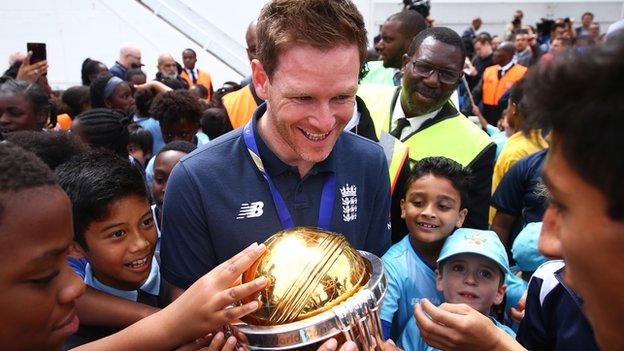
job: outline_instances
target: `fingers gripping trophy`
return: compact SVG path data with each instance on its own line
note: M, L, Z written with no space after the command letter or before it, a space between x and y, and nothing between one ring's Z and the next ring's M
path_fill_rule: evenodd
M308 227L297 227L276 233L266 241L267 251L252 267L243 274L243 283L264 275L269 281L267 287L254 297L262 305L256 312L245 317L243 323L231 326L235 333L250 350L316 350L323 341L333 337L341 342L354 341L360 350L381 350L382 332L378 310L387 286L382 261L374 255L364 251L358 252L339 234Z

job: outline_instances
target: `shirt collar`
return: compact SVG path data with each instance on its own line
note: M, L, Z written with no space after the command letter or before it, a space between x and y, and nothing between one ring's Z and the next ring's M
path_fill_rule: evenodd
M266 111L266 103L262 103L256 110L253 117L256 123L253 131L259 153L267 173L272 177L279 175L289 170L296 174L299 174L297 167L288 165L280 159L277 155L273 153L262 138L261 138L257 129L257 123L259 119ZM335 151L339 146L342 136L340 136L336 142L332 151L326 159L314 165L308 174L316 174L322 172L335 172Z
M418 116L406 117L401 105L401 101L400 96L396 101L392 116L392 120L394 124L399 118L405 117L410 122L410 126L414 129L418 129L423 122L428 119L435 117L440 111L442 107L436 110L423 115Z
M499 70L505 72L513 66L516 62L515 56L509 63L504 66L500 67Z
M160 291L160 275L159 266L156 259L152 258L152 262L150 274L141 287L137 290L130 290L130 291L113 288L101 282L94 276L89 263L86 264L84 281L87 285L104 292L118 297L133 301L137 301L138 295L138 290L141 290L152 295L158 296Z

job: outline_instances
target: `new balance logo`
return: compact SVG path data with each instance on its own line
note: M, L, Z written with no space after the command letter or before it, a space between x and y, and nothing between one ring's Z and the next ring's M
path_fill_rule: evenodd
M259 202L243 203L242 202L240 210L236 219L251 218L259 217L263 214L263 210L264 204L262 201L257 201Z

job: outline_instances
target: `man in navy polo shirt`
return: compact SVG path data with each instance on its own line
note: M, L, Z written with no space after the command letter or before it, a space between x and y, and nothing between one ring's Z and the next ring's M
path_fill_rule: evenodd
M282 229L294 226L316 226L345 235L353 246L381 256L390 245L389 215L390 191L386 161L381 146L343 130L353 114L361 64L366 56L367 41L362 16L350 0L273 0L264 7L257 22L258 58L252 61L252 76L256 92L266 103L258 107L248 125L229 133L182 159L172 172L165 197L161 256L163 277L182 291L207 272L253 242L261 242Z

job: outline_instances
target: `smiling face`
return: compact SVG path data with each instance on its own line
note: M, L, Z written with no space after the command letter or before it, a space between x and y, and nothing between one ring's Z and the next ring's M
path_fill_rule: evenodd
M7 350L49 350L59 349L67 337L77 331L79 321L73 303L84 291L84 285L66 262L66 254L73 235L71 205L67 196L60 188L47 186L22 191L12 195L0 194L4 198L2 202L12 206L5 206L0 222L0 307L3 311L0 315L0 345Z
M401 104L405 113L409 116L419 116L436 110L443 106L456 88L459 82L459 80L453 84L446 84L441 82L439 78L439 71L434 70L432 74L427 77L418 74L414 67L414 62L420 62L447 71L461 72L463 65L462 53L460 48L438 41L432 37L424 38L422 43L412 57L403 56L403 70L404 72L401 95Z
M145 198L134 195L118 199L112 202L104 219L90 223L84 235L87 248L80 249L90 263L95 277L102 283L115 288L125 290L134 290L140 287L149 275L157 237L156 230L149 203Z
M467 213L467 209L461 209L461 198L459 192L448 179L428 174L419 178L410 184L405 196L401 201L401 218L405 219L411 237L415 243L434 243L442 241L451 234L456 227L461 227Z
M443 293L447 303L465 303L485 315L489 315L492 305L496 305L501 303L505 293L506 287L501 283L503 275L501 270L497 264L492 260L480 255L468 253L464 253L449 257L442 262L440 268L436 272L436 288Z
M618 267L624 266L624 221L611 219L608 215L608 203L605 196L597 189L582 179L570 166L559 150L562 150L556 135L553 135L553 143L545 166L543 178L552 197L550 205L544 214L542 230L539 243L539 250L547 257L563 258L566 262L565 281L583 297L585 313L592 325L601 348L608 350L620 350L624 348L624 336L621 332L621 324L624 313L624 289L624 275Z
M6 134L17 131L28 130L33 131L42 129L47 119L44 113L36 113L31 103L26 98L23 93L2 93L0 96L0 133Z
M313 164L324 160L331 152L335 143L353 114L360 62L357 45L340 46L327 50L321 50L308 46L299 45L286 49L280 55L278 65L272 77L268 77L260 62L255 59L252 63L254 85L259 96L267 101L267 111L258 123L258 131L271 150L285 163L298 167L301 175L306 174Z

